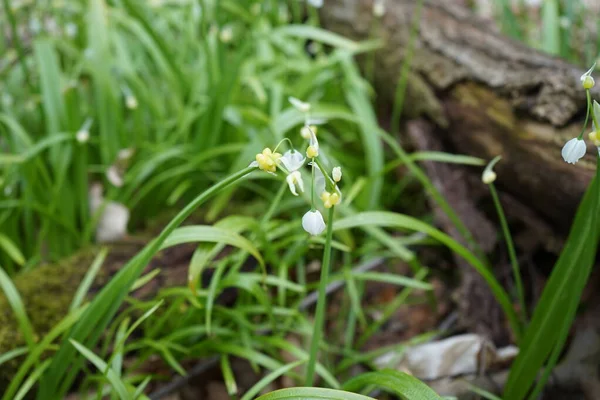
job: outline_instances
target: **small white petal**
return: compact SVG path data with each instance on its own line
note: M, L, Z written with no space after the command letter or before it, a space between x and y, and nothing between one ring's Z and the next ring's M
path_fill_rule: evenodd
M289 172L297 171L299 169L304 165L305 159L302 153L294 150L287 150L280 159L281 162L284 166Z
M131 110L136 109L138 106L138 102L136 98L136 97L130 95L126 97L126 107Z
M304 102L294 97L290 96L288 99L291 104L299 111L303 113L307 113L309 112L311 107L309 103Z
M122 187L124 183L121 174L118 170L116 166L110 166L106 172L106 177L109 182L113 185L117 187Z
M305 213L302 219L302 225L305 231L312 235L319 235L324 231L326 227L325 223L321 214L318 210L313 211L309 211Z
M496 180L497 176L497 174L493 171L484 171L484 172L482 175L482 179L483 183L487 184L491 184L492 183Z
M564 160L568 163L574 164L585 155L586 150L586 146L584 141L577 138L573 138L566 143L563 148L561 153Z
M296 196L298 195L296 190L296 186L298 188L300 192L304 192L304 187L302 177L300 172L298 171L293 171L286 177L286 181L293 195Z
M584 82L585 78L591 75L594 70L596 66L596 63L594 63L590 69L583 74L580 78L581 82Z
M342 174L341 167L337 166L338 167L334 167L332 173L333 180L336 182L340 182L340 181L342 178Z
M78 142L82 144L87 142L89 139L89 131L85 130L79 130L76 134L76 139Z

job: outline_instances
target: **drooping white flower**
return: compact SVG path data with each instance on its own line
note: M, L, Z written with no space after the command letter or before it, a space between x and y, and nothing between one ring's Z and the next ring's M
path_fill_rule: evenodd
M338 167L334 167L332 173L332 177L335 182L340 182L342 178L342 174L341 167L337 166Z
M307 0L310 5L316 8L321 8L323 5L323 0Z
M298 195L296 188L301 192L305 191L301 174L299 170L303 166L306 159L300 152L293 150L289 150L279 159L283 165L287 170L288 174L286 178L286 182L288 183L290 190L294 196Z
M90 135L88 130L85 130L81 129L77 131L76 135L76 139L78 143L82 144L86 143L89 139L89 137Z
M596 64L595 62L590 69L583 74L580 78L581 83L584 89L588 90L594 87L595 83L594 79L591 75L595 68Z
M136 109L138 106L138 102L135 96L131 95L127 95L129 96L126 96L126 107L131 110Z
M487 165L482 174L482 182L489 185L495 181L497 177L497 175L493 170L494 167L496 163L500 161L501 157L502 156L497 156Z
M372 12L375 17L380 18L384 15L386 10L384 0L375 0L373 4Z
M233 39L233 30L231 26L227 25L221 29L219 36L220 40L224 43L230 43Z
M299 170L303 166L306 159L299 151L293 150L288 150L281 156L280 160L284 167L290 172Z
M87 118L84 123L78 131L77 131L76 135L76 139L80 144L86 143L89 139L90 135L89 130L91 126L93 121L92 118Z
M288 99L291 104L299 111L302 113L306 113L305 114L309 112L311 107L310 103L307 103L300 100L294 97L290 96Z
M585 155L586 150L586 146L584 141L578 138L573 138L566 143L563 148L561 153L563 158L567 163L574 164Z
M116 187L121 187L125 184L124 183L123 177L121 172L114 164L107 169L106 173L106 177L109 182Z
M302 225L305 231L312 235L318 235L322 233L325 229L326 225L323 218L321 214L318 210L311 211L304 214L302 221Z

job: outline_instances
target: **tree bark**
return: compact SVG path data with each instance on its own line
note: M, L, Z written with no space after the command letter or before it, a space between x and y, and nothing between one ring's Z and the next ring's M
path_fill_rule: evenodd
M443 0L425 0L415 41L403 113L409 120L421 115L434 122L447 150L488 159L501 155L504 159L497 165L498 185L523 203L530 206L559 229L564 230L570 223L575 210L594 172L595 149L590 145L587 156L574 166L565 163L561 156L561 148L566 141L578 135L582 129L586 100L579 78L584 70L559 59L543 54L498 34L490 23L479 19L467 9ZM375 87L379 98L389 104L393 103L402 65L407 56L412 24L418 5L418 0L402 0L386 1L386 14L380 19L372 15L372 0L326 0L320 17L326 28L356 40L378 37L383 40L383 47L375 55Z
M541 53L500 35L490 23L479 19L469 10L446 0L425 0L417 23L419 0L386 0L386 12L380 19L372 14L373 0L326 0L321 12L321 21L327 29L356 40L380 39L384 45L375 54L373 78L379 104L393 105L404 62L410 62L403 111L402 134L418 150L439 150L475 156L490 160L499 154L503 159L496 167L498 188L512 227L518 226L520 253L529 251L529 257L541 248L545 252L558 253L577 206L594 173L596 149L590 145L586 156L576 165L565 164L561 155L563 143L581 133L586 104L585 93L579 79L584 70L559 59ZM482 169L425 162L423 166L434 184L456 211L486 253L504 251L488 191L480 179ZM458 306L461 324L467 330L484 334L498 343L506 343L510 337L500 309L483 279L459 257L455 257L462 276L458 299ZM495 272L505 284L510 284L510 267L505 255L494 258ZM439 225L456 238L461 236L431 201Z

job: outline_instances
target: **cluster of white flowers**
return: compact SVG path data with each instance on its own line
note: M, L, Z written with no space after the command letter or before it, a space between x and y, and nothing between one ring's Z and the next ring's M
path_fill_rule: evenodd
M583 137L583 132L579 136L571 139L563 146L561 154L565 162L572 164L574 164L584 156L586 152L586 144L582 137ZM600 114L600 105L594 99L593 104L594 105L588 104L588 112L591 112L594 123L592 125L592 130L588 135L589 139L597 146L600 154L600 134L597 130L596 122L597 118ZM595 84L594 78L591 75L595 68L596 64L594 64L591 68L582 75L580 79L582 87L588 92L588 99L590 99L589 90L593 88Z
M318 124L324 121L310 120L309 115L312 105L290 96L289 101L305 118L304 124L300 131L300 135L309 142L305 154L293 149L286 151L283 155L277 152L277 146L273 151L268 147L256 155L255 160L249 165L256 167L268 173L275 174L278 168L286 174L286 181L292 194L296 196L304 191L304 182L300 171L306 164L312 168L311 194L317 194L322 201L325 208L330 208L341 203L342 194L337 185L342 179L342 169L338 166L332 169L330 176L323 171L323 165L318 161L319 153L319 145L316 133ZM302 225L305 231L312 235L319 235L325 230L326 225L321 212L317 210L313 202L311 209L305 213L302 219ZM314 196L311 196L311 201L314 201Z

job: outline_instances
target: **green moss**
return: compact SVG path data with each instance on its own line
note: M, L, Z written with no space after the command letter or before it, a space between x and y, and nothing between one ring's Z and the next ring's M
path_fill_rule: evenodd
M21 274L14 278L14 283L24 303L38 340L42 337L59 321L65 316L75 293L90 265L93 261L98 250L97 248L90 248L79 252L75 255L56 264L49 264ZM0 292L0 355L12 349L26 345L11 308L4 295ZM15 359L0 366L0 388L15 372L22 359Z

